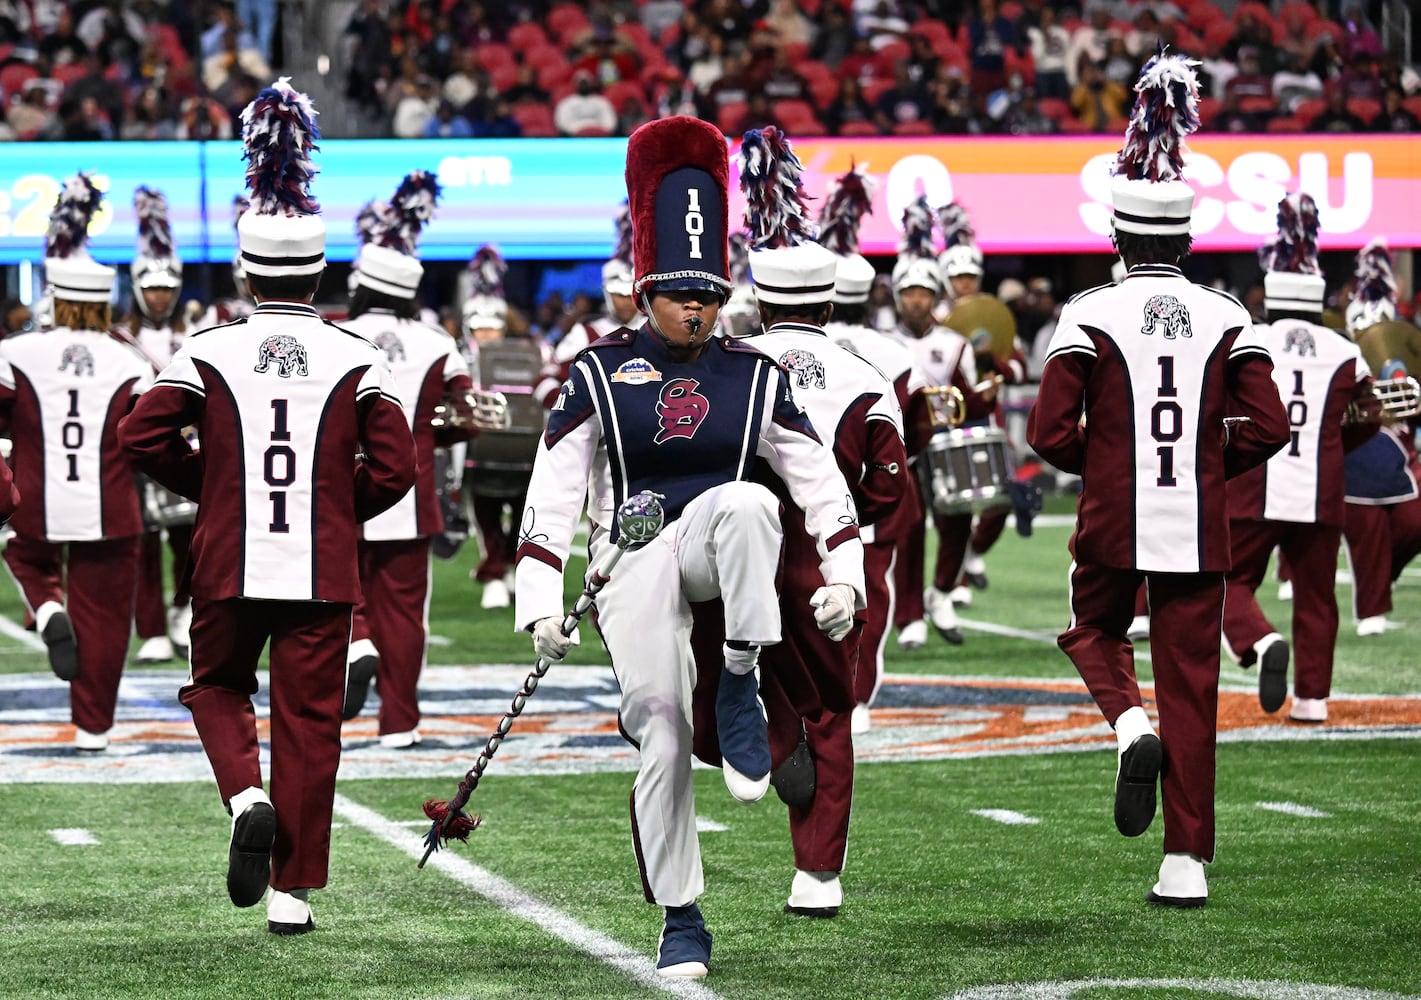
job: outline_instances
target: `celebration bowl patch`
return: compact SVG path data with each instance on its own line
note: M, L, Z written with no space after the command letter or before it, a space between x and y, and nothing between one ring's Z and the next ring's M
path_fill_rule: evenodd
M643 358L636 358L623 363L611 376L612 381L632 385L641 385L662 380L662 374L649 362Z
M856 761L866 763L1114 750L1115 736L1080 681L926 676L887 674L872 710L873 729L854 740ZM73 749L67 686L47 672L0 676L0 782L211 782L211 771L187 710L176 699L184 676L176 671L125 671L109 751L87 755ZM450 778L471 766L526 676L527 665L426 667L420 686L422 745L394 751L379 746L374 693L362 716L343 725L340 779L407 777ZM497 755L499 774L543 775L638 770L638 753L621 736L617 727L618 687L609 667L564 667L544 680ZM1301 726L1261 712L1255 691L1241 685L1219 692L1219 739L1221 743L1421 737L1421 696L1332 695L1327 726ZM263 765L269 763L268 678L263 674L255 705ZM1153 689L1143 688L1145 709L1154 716Z

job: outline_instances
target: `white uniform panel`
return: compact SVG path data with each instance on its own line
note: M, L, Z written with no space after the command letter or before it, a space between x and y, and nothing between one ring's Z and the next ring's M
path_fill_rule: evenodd
M960 334L941 326L933 326L922 338L916 338L901 326L891 335L910 349L928 385L943 386L952 384L954 372L960 369L968 385L976 384L977 376L975 359L968 340Z

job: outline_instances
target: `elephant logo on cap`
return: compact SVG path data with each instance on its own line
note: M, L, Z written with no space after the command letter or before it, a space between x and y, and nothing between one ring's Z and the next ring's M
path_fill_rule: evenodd
M1174 339L1178 336L1192 339L1192 329L1188 312L1184 305L1174 296L1166 295L1155 295L1145 302L1141 334L1147 336L1152 335L1158 327L1164 327L1164 339Z
M303 345L290 335L274 335L269 337L260 345L258 364L253 368L255 372L266 373L274 361L277 366L277 374L283 378L288 378L294 373L303 376L308 375L308 364L306 351Z

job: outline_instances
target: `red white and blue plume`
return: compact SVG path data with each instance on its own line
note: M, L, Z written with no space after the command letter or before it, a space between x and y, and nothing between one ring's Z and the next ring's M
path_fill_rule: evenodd
M288 77L282 77L272 86L262 90L241 114L244 155L247 160L246 183L251 195L251 208L258 215L314 215L320 213L319 205L309 193L309 186L316 172L311 156L320 135L315 119L317 114L308 97L291 88Z
M137 256L158 260L174 258L175 250L166 197L159 191L140 185L135 191L133 202L137 219Z
M442 191L435 175L427 171L418 170L406 175L388 204L388 209L384 216L385 226L376 232L373 240L379 244L411 257L415 254L422 229L432 218Z
M963 205L955 200L940 207L937 212L937 221L943 236L945 250L957 246L975 246L975 230L972 225L969 214Z
M1185 138L1199 128L1199 89L1194 67L1200 62L1178 55L1167 55L1162 42L1158 51L1143 67L1134 89L1137 96L1121 150L1117 158L1114 173L1128 179L1156 182L1181 180L1186 152Z
M1394 306L1397 299L1397 284L1393 271L1391 254L1384 238L1376 236L1359 252L1356 261L1354 298L1370 304L1389 303Z
M235 229L244 213L250 209L251 205L249 198L245 194L239 193L233 196L232 207L232 221Z
M501 256L496 246L488 244L479 249L469 263L468 268L472 277L472 294L491 296L500 298L504 297L503 280L507 270L507 265Z
M921 195L905 207L902 219L903 227L903 234L898 247L900 257L935 259L936 254L933 238L934 214L925 195Z
M801 178L802 166L784 133L773 125L745 132L740 151L740 185L746 200L745 224L751 250L763 250L794 246L815 240L814 225L808 220Z
M625 262L629 268L633 266L634 243L629 200L624 199L619 207L615 221L616 236L612 259Z
M86 245L89 222L102 203L103 195L94 183L91 174L81 171L66 181L50 216L45 247L45 258L66 258L78 255L87 255Z
M866 165L854 164L847 173L830 182L818 221L820 244L832 252L841 255L858 254L859 232L863 216L872 213L872 200L876 185L874 179L866 173Z
M1318 260L1318 240L1320 225L1317 205L1311 195L1299 192L1287 196L1279 202L1277 216L1277 235L1259 250L1260 265L1265 272L1321 275L1322 271Z
M362 247L373 241L380 231L386 227L385 217L389 209L389 205L385 201L372 198L363 205L357 214L355 224L358 245Z

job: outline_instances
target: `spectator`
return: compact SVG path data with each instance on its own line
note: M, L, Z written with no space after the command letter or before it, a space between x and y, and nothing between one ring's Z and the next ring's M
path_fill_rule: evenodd
M969 54L971 69L970 85L975 93L984 94L1002 88L1006 82L1005 55L1008 47L1014 48L1021 55L1022 47L1017 38L1014 26L1006 18L999 15L995 0L980 0L979 11L968 20Z
M935 133L947 135L978 134L984 131L982 123L974 113L969 93L961 78L961 70L956 66L950 65L945 67L930 87L931 109L931 119Z
M1156 53L1161 39L1161 27L1154 10L1146 6L1141 6L1134 15L1133 25L1124 38L1126 50L1137 63L1142 63Z
M778 38L781 46L787 45L808 46L813 38L813 30L809 20L800 9L798 0L771 0L765 22Z
M1367 17L1363 8L1355 4L1349 4L1343 13L1344 36L1341 41L1341 50L1346 59L1353 62L1364 55L1376 60L1382 58L1383 50L1379 37Z
M1346 68L1337 81L1344 93L1346 100L1359 100L1380 101L1383 92L1376 62L1370 54L1361 51L1353 60L1350 66Z
M12 333L23 332L33 329L33 315L31 309L17 298L7 298L0 305L0 337L7 336Z
M165 141L175 139L177 132L176 115L166 91L161 86L151 85L144 89L135 103L132 111L120 129L120 138L129 141Z
M574 65L574 72L588 72L603 87L619 82L637 79L640 68L640 58L633 47L619 36L614 35L609 29L597 28L585 44L586 53Z
M1003 131L1015 135L1045 135L1054 134L1060 130L1056 121L1040 111L1036 94L1029 90L1022 92L1019 98L1008 110L1003 119Z
M550 99L549 93L538 84L536 72L533 67L525 65L520 67L514 84L500 95L509 105L514 106L522 102L547 103Z
M1308 132L1325 133L1353 133L1367 131L1367 125L1347 108L1345 94L1342 88L1335 84L1326 88L1327 108L1312 120L1308 128Z
M720 37L732 48L748 40L752 29L753 22L745 5L736 0L709 0L703 4L700 19L711 33Z
M1280 110L1286 114L1292 114L1303 101L1322 98L1324 88L1321 80L1307 68L1304 58L1295 51L1288 50L1283 53L1283 68L1272 78L1272 93Z
M92 98L103 108L110 123L121 124L126 114L126 91L105 76L105 67L93 53L88 53L80 60L85 74L69 84L64 93L65 98Z
M396 138L416 138L422 136L429 120L434 116L438 106L438 91L436 82L428 75L419 75L408 88L401 93L395 106L392 121L392 132Z
M682 0L649 0L641 5L639 16L642 25L653 39L660 38L666 30L679 20L685 6Z
M852 24L843 8L837 3L824 3L820 9L820 23L809 53L810 57L825 64L833 69L837 69L848 54L852 51L856 37Z
M457 112L453 103L446 99L438 101L435 113L424 126L423 138L469 138L473 136L473 128L469 121Z
M1252 48L1258 54L1262 72L1269 76L1276 68L1273 53L1273 44L1271 28L1256 17L1251 9L1241 6L1235 17L1235 32L1223 51L1233 61L1239 61L1241 49Z
M271 70L256 48L248 44L243 45L244 39L250 42L250 36L229 26L223 33L219 50L203 60L202 77L204 85L209 91L215 91L222 87L230 75L239 72L270 82Z
M875 122L873 109L864 96L856 78L851 76L844 76L840 78L838 91L834 100L824 111L820 117L830 135L840 135L844 125L853 122Z
M1080 73L1080 80L1073 92L1070 101L1073 112L1092 132L1111 132L1116 130L1115 125L1124 115L1129 93L1121 84L1106 79L1099 66L1083 61Z
M1373 132L1397 132L1412 133L1421 131L1421 123L1413 113L1403 106L1404 95L1400 88L1388 86L1383 95L1383 108L1368 125Z
M1072 36L1066 64L1068 83L1074 88L1079 81L1078 69L1083 55L1090 63L1099 64L1105 59L1108 40L1116 34L1111 27L1110 7L1106 0L1093 0L1085 6L1089 22L1076 30Z
M751 95L746 110L730 133L734 135L741 135L751 129L758 129L770 125L783 129L782 123L775 114L767 97L761 91Z
M1198 75L1201 94L1218 99L1223 98L1227 84L1238 72L1237 64L1224 55L1222 44L1215 40L1206 42L1205 52Z
M900 12L897 3L890 0L879 0L870 13L861 16L858 20L858 31L860 36L868 39L871 48L875 51L899 39L909 31L909 25Z
M248 26L255 37L255 47L263 60L270 65L272 58L272 38L277 18L277 0L238 0L236 15L239 21Z
M1070 45L1070 36L1058 22L1055 7L1046 5L1041 8L1039 25L1026 29L1035 68L1035 82L1036 94L1041 97L1065 99L1069 96L1067 62Z
M910 36L910 52L908 60L909 76L916 85L925 88L936 77L941 61L933 48L931 40L925 35L918 33Z
M879 64L868 37L860 36L854 40L854 44L848 55L842 60L838 68L840 76L851 75L858 79L862 85L874 80L879 72Z
M455 108L463 108L476 98L490 96L494 88L488 74L481 68L472 49L460 49L453 57L454 71L444 79L441 90L442 97ZM518 80L522 83L526 71L531 82L532 77L531 67L520 67Z
M896 77L894 85L880 96L876 106L875 122L883 133L891 133L896 126L930 119L930 106L926 90L911 79L906 64L899 64L896 69Z
M1113 34L1107 43L1105 60L1102 64L1102 72L1106 79L1120 84L1128 89L1132 88L1138 77L1138 65L1134 57L1130 54L1122 37Z
M728 105L748 103L752 89L746 77L745 67L749 57L743 50L737 54L727 56L725 72L707 91L708 104L717 121L724 108Z
M147 28L142 17L134 10L125 10L126 4L118 0L110 0L105 4L90 9L79 22L75 32L89 50L97 54L105 65L117 63L131 66L141 48L141 41L146 37Z
M759 87L771 101L788 100L805 100L809 97L808 85L804 78L794 69L789 54L781 48L775 51L774 59L770 72L761 82Z
M1284 19L1284 33L1277 45L1280 55L1280 60L1287 63L1287 56L1295 57L1300 65L1305 65L1311 60L1315 46L1314 40L1309 36L1307 28L1308 22L1295 10L1291 10Z
M56 119L51 106L48 88L40 80L31 80L25 86L19 100L12 102L6 112L6 121L19 141L34 140L47 133L55 126Z
M256 41L237 18L232 0L215 0L207 5L212 12L213 22L202 34L200 40L200 53L204 61L222 52L226 46L225 37L229 30L237 35L237 49L257 49Z
M232 120L224 108L215 99L194 95L184 99L180 105L176 138L180 140L230 140L233 136Z
M96 100L91 97L67 97L60 103L59 114L62 132L60 137L65 141L82 142L111 141L114 137L114 130L109 117Z
M76 33L72 14L67 4L59 12L58 19L55 29L41 38L39 42L39 54L54 65L65 65L77 62L89 52L89 48Z
M1238 73L1229 80L1224 89L1225 98L1232 96L1241 101L1247 99L1272 99L1273 91L1273 79L1261 71L1259 57L1256 49L1247 46L1240 49L1238 55Z
M683 12L679 21L676 39L667 50L667 57L684 72L688 72L692 64L698 59L704 56L709 47L710 38L715 34L703 23L694 9L688 6Z
M570 136L590 131L606 135L612 135L617 125L616 110L608 99L601 93L596 80L587 70L581 69L574 74L575 90L558 102L554 110L554 123L560 134Z
M1318 34L1310 67L1326 86L1332 81L1340 78L1348 65L1341 52L1334 37L1329 33Z
M729 65L733 61L739 64L738 60L728 59L725 54L725 42L721 36L710 34L700 55L691 62L686 76L699 93L710 94L725 76Z
M510 103L502 98L496 98L492 103L486 116L472 123L474 137L479 138L517 138L522 136L522 126L513 115Z
M618 112L616 134L620 136L628 136L640 126L650 120L645 103L641 98L632 95L625 98Z
M1228 90L1219 110L1206 126L1213 132L1252 133L1261 130L1261 121L1257 115L1243 111L1240 106L1241 97L1237 90Z

